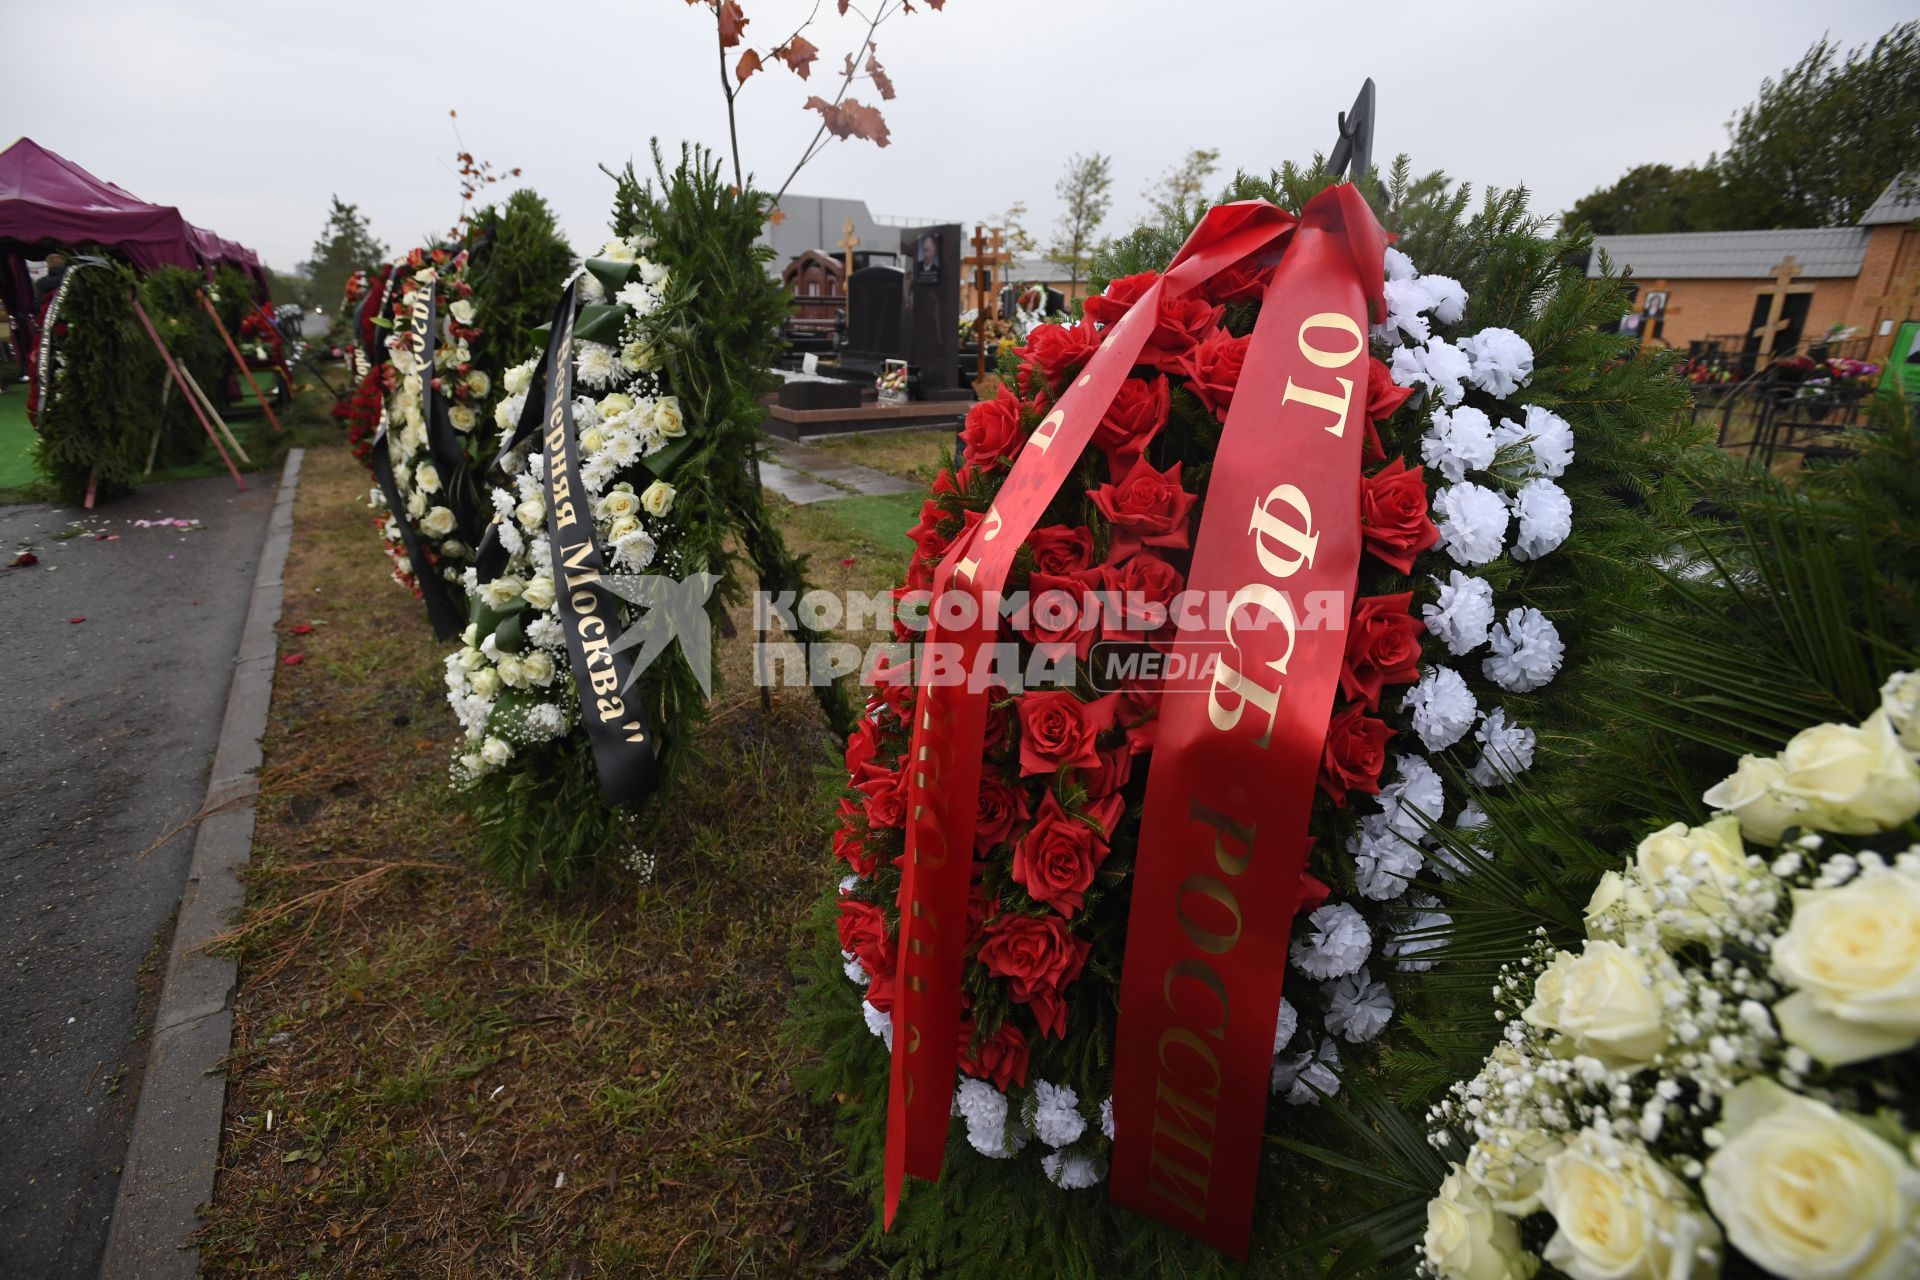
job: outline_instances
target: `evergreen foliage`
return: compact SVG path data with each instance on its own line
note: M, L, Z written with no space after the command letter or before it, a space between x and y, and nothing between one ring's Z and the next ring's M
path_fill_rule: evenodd
M130 269L117 263L74 263L69 268L67 291L58 316L53 347L57 368L47 402L38 408L37 463L62 503L77 504L85 497L91 479L100 500L129 492L138 486L155 433L161 429L161 384L164 368L132 309L130 300L138 281Z
M326 223L310 251L304 267L310 282L310 295L330 307L343 295L347 280L355 270L370 270L386 257L386 246L373 237L368 222L355 205L344 202L336 195L332 195Z
M139 288L142 303L174 360L218 407L222 397L222 387L233 362L220 336L197 296L205 281L199 273L164 265L142 278ZM163 403L163 430L160 454L162 463L186 460L197 455L206 437L194 404L164 370L154 392Z
M1568 663L1554 683L1528 696L1527 721L1541 734L1530 788L1562 786L1579 774L1605 723L1598 710L1614 662L1602 647L1617 617L1656 610L1662 585L1653 563L1694 530L1699 477L1718 465L1684 415L1686 393L1666 355L1645 353L1616 332L1627 303L1618 277L1585 277L1586 235L1546 235L1521 190L1473 193L1436 173L1417 176L1404 156L1384 175L1366 174L1360 185L1421 271L1457 277L1471 296L1462 332L1503 325L1525 337L1536 358L1523 400L1555 412L1572 424L1578 458L1560 482L1573 505L1573 535L1550 557L1481 568L1503 606L1533 605L1554 621L1567 645ZM1344 1049L1347 1085L1335 1106L1271 1108L1250 1259L1243 1270L1166 1228L1112 1208L1103 1189L1068 1193L1044 1181L1031 1161L984 1161L956 1130L942 1182L911 1185L893 1233L868 1236L902 1276L1311 1275L1378 1275L1418 1241L1422 1224L1401 1211L1437 1184L1445 1165L1368 1073L1385 1069L1392 1084L1421 1072L1395 1050L1453 1016L1470 985L1484 1007L1486 984L1478 979L1431 1002L1423 994L1439 971L1386 976L1411 1023L1399 1022L1375 1045ZM837 890L822 909L822 935L799 1002L799 1032L824 1046L824 1060L809 1082L817 1097L842 1100L851 1179L878 1202L886 1119L888 1055L863 1023L857 989L844 979L828 926ZM1069 1026L1097 1028L1064 1044L1034 1044L1034 1073L1073 1085L1082 1097L1105 1095L1122 938L1096 938L1086 972L1070 996ZM1180 203L1160 225L1143 227L1108 246L1095 266L1094 283L1165 266L1203 211ZM1226 199L1263 198L1295 211L1329 182L1316 163L1233 180ZM1315 875L1352 897L1352 874L1335 827L1316 819ZM1184 418L1178 398L1162 443L1189 438L1188 475L1205 465L1216 431L1203 413ZM1418 458L1424 415L1409 408L1381 428L1387 454ZM1573 913L1553 883L1514 876L1539 909ZM1425 577L1403 583L1421 601L1433 599ZM1475 663L1460 666L1476 693L1485 687ZM1455 798L1471 791L1457 775L1448 780ZM1104 870L1125 868L1118 846ZM1376 1138L1392 1153L1370 1160ZM1507 928L1512 911L1483 923Z
M474 352L474 364L496 383L535 337L535 331L550 320L573 256L548 202L529 188L514 191L501 205L487 207L474 217L469 234L468 280L474 288L475 323L483 335Z

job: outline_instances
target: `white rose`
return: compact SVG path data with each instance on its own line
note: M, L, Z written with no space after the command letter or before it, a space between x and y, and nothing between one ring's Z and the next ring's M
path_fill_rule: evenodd
M1857 728L1826 723L1803 731L1789 742L1778 758L1786 774L1777 785L1781 792L1806 802L1805 823L1819 830L1848 834L1868 834L1893 829L1920 814L1920 768L1900 742L1884 710L1877 711Z
M471 681L475 694L481 698L491 699L499 692L501 685L499 677L493 668L487 667L473 673Z
M601 500L599 507L599 516L604 519L614 520L635 517L641 509L641 500L628 489L616 489L607 493Z
M1593 936L1610 931L1600 927L1602 919L1610 915L1626 923L1651 919L1654 908L1651 900L1637 879L1631 879L1614 870L1603 875L1585 909L1584 915L1589 935Z
M485 398L491 390L491 379L485 371L476 369L471 371L466 378L466 384L469 390L477 397Z
M664 395L655 402L650 417L650 425L663 436L670 438L685 435L685 428L677 397Z
M1920 672L1905 671L1896 673L1881 687L1882 709L1897 730L1903 746L1909 751L1920 752Z
M631 396L620 392L612 392L598 400L598 407L603 419L612 419L630 412L635 408L635 402Z
M463 404L456 404L449 411L449 421L456 430L465 433L471 432L477 424L478 419L472 408Z
M437 506L430 509L420 520L420 529L429 535L438 538L450 535L457 525L454 515L448 507Z
M512 575L502 575L480 586L479 593L483 601L491 608L500 609L521 596L525 585L521 579Z
M1777 845L1784 830L1798 822L1804 803L1779 791L1778 786L1786 771L1774 757L1742 756L1734 773L1703 794L1703 801L1715 810L1735 814L1747 838L1766 845Z
M441 481L436 468L432 463L423 461L417 467L414 472L415 488L430 495L437 492L441 489Z
M1647 964L1635 953L1615 942L1589 940L1580 955L1561 951L1536 981L1534 999L1521 1016L1531 1026L1560 1033L1576 1052L1589 1054L1614 1067L1649 1063L1666 1047L1670 1034L1661 1017L1661 1002Z
M640 497L641 504L648 514L658 517L665 517L672 508L676 494L675 487L662 480L655 480Z
M536 687L543 687L550 683L556 674L554 662L550 655L540 649L527 654L522 661L522 670L528 682Z
M1903 1280L1920 1272L1920 1247L1910 1235L1920 1214L1920 1176L1896 1147L1825 1104L1791 1093L1768 1079L1744 1082L1726 1099L1721 1127L1729 1139L1707 1161L1703 1187L1708 1203L1724 1225L1731 1244L1770 1273L1792 1280Z
M630 371L637 372L655 368L657 358L651 345L641 340L636 340L623 345L620 357L623 366Z
M1898 1051L1920 1043L1920 883L1887 867L1871 867L1840 888L1795 890L1792 923L1771 949L1774 973L1796 990L1774 1008L1783 1035L1829 1065L1842 1065Z
M523 591L524 598L534 607L540 609L550 609L555 602L555 587L552 579L545 575L539 575L528 581Z
M428 506L428 498L426 494L418 490L413 490L408 494L405 504L408 515L417 521L424 514Z
M462 650L459 656L461 665L467 672L474 672L483 668L486 664L487 660L484 654L476 647L469 647ZM470 626L467 631L473 632L476 627ZM467 643L472 644L471 640Z
M521 661L516 655L507 654L499 657L495 665L497 673L502 683L509 688L521 687L526 681Z
M1463 1170L1488 1196L1497 1210L1517 1218L1526 1216L1538 1210L1546 1162L1564 1147L1557 1138L1540 1129L1519 1130L1503 1128L1480 1138L1469 1151Z
M478 642L478 630L477 623L469 623L460 635L464 644L468 646L475 646Z
M496 767L504 764L511 758L512 752L511 747L500 738L489 736L483 743L480 754L485 763Z
M598 256L609 261L630 263L636 261L638 254L631 242L625 238L616 238L605 243Z
M617 542L625 536L638 530L640 525L637 520L631 517L623 517L613 521L608 530L607 538L608 542Z
M581 434L579 438L579 445L583 454L592 454L597 453L605 447L606 435L598 428L591 428Z
M1537 1269L1537 1261L1523 1250L1514 1221L1494 1209L1484 1192L1470 1182L1456 1165L1427 1207L1427 1227L1423 1241L1424 1256L1444 1280L1524 1280Z
M1688 903L1663 922L1681 937L1704 938L1713 935L1712 923L1728 911L1727 891L1752 875L1746 859L1737 816L1725 813L1702 826L1691 828L1676 822L1644 838L1636 849L1636 863L1646 885L1659 887L1671 873L1698 884L1689 893Z
M1717 1254L1721 1237L1711 1218L1700 1210L1681 1181L1639 1149L1600 1141L1590 1131L1582 1133L1571 1146L1549 1160L1542 1186L1542 1205L1554 1218L1556 1229L1544 1252L1545 1259L1575 1280L1706 1280L1718 1274L1718 1265L1701 1254Z
M515 507L515 519L527 532L535 532L539 530L545 517L544 501L536 496L522 501Z
M482 757L477 753L467 753L459 756L459 766L470 778L479 775L483 767Z
M533 366L529 364L522 364L509 369L505 374L503 379L506 391L511 395L525 394L531 387Z
M462 326L471 326L476 310L475 305L470 299L462 298L452 302L449 310L454 320Z

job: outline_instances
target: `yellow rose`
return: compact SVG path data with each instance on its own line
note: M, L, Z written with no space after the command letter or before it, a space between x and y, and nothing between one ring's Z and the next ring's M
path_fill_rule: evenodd
M1792 923L1772 949L1773 972L1796 990L1774 1008L1784 1037L1829 1065L1843 1065L1909 1048L1920 1041L1920 883L1890 868L1869 867L1847 885L1831 889L1795 890Z
M641 509L641 500L628 489L616 489L607 493L601 500L598 512L602 519L615 520L635 517Z
M685 434L685 427L677 397L664 395L655 402L649 424L663 436L670 438L678 437Z
M1494 1209L1486 1195L1455 1166L1427 1207L1427 1229L1422 1243L1427 1260L1444 1280L1524 1280L1536 1270L1539 1263L1522 1248L1514 1221Z
M1703 1187L1709 1205L1724 1225L1729 1243L1769 1272L1793 1280L1902 1280L1920 1273L1920 1249L1911 1236L1920 1213L1920 1175L1894 1146L1824 1103L1791 1093L1770 1080L1749 1080L1726 1098L1722 1127L1729 1139L1707 1161Z
M655 480L640 497L641 504L648 514L658 517L665 517L672 508L676 494L675 487L662 480Z
M614 520L610 526L606 535L609 542L617 542L622 538L639 529L639 522L632 517L623 517Z
M1761 844L1776 845L1786 827L1797 824L1804 803L1777 790L1786 770L1773 757L1742 756L1734 773L1703 794L1703 801L1715 810L1730 813L1736 817L1747 837Z
M1777 789L1806 803L1805 823L1818 830L1847 834L1867 834L1893 829L1920 814L1920 770L1895 733L1884 710L1877 711L1857 728L1826 723L1803 731L1791 740L1778 758L1785 772Z
M635 408L635 403L631 396L624 393L616 392L601 398L598 402L598 407L603 418L610 419L630 412Z
M1659 887L1670 873L1699 883L1690 893L1687 906L1663 921L1678 935L1700 939L1712 935L1712 921L1724 915L1728 907L1726 891L1751 875L1737 817L1726 813L1703 826L1690 828L1677 822L1643 839L1636 850L1636 863L1646 885Z
M1545 1259L1574 1280L1704 1280L1718 1275L1719 1230L1676 1177L1638 1148L1601 1140L1588 1130L1548 1162L1542 1186L1542 1204L1557 1227L1544 1252Z
M1589 940L1580 955L1561 951L1536 981L1534 999L1521 1017L1533 1027L1558 1032L1573 1052L1589 1054L1614 1067L1650 1063L1667 1045L1669 1036L1651 971L1636 953L1614 942Z

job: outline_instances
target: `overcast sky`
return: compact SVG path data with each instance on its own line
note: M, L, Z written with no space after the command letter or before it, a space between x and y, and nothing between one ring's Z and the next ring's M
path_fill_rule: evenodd
M1335 119L1369 74L1379 85L1376 160L1401 152L1476 184L1529 184L1541 209L1554 212L1637 163L1699 161L1724 142L1726 119L1825 32L1847 45L1868 41L1913 13L1912 1L1688 0L1666 4L1318 0L949 0L945 10L893 18L879 30L879 55L900 95L885 107L893 145L836 142L799 176L793 191L865 199L873 213L974 223L1024 199L1043 243L1060 208L1053 187L1069 154L1093 149L1113 156L1115 204L1104 231L1124 230L1144 208L1143 190L1191 146L1219 147L1225 168L1265 169L1331 146ZM151 202L177 205L190 220L254 247L279 270L308 256L332 192L362 207L379 237L397 251L450 224L459 211L452 107L467 149L522 176L552 202L577 249L601 241L612 187L596 166L645 157L649 137L723 144L726 130L710 16L680 0L480 0L286 5L202 0L0 0L7 60L0 143L21 132ZM809 85L778 67L747 84L739 126L746 165L775 187L796 161L816 121L800 104L824 85L861 33L826 0L809 35L823 52ZM805 18L813 0L741 0L763 51Z

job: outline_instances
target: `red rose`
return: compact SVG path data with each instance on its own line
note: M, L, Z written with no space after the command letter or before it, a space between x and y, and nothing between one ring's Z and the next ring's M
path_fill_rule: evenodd
M1340 686L1345 697L1362 700L1369 709L1378 709L1383 685L1411 683L1419 679L1420 637L1424 630L1423 622L1409 614L1412 592L1394 595L1359 598L1348 625Z
M1090 572L1069 577L1056 577L1036 571L1029 578L1026 628L1020 634L1034 645L1067 645L1081 658L1085 658L1095 638L1094 622L1098 616L1098 606L1089 604L1100 576Z
M1383 462L1386 456L1380 440L1376 424L1392 417L1412 393L1413 388L1398 386L1393 380L1389 367L1376 357L1369 357L1369 371L1367 387L1367 402L1365 411L1366 433L1363 452L1363 462Z
M1116 795L1130 780L1134 753L1128 745L1121 745L1100 750L1100 765L1096 768L1082 768L1076 777L1091 799L1104 799Z
M960 1026L960 1069L967 1075L988 1080L1003 1092L1013 1084L1026 1084L1029 1062L1029 1051L1025 1036L1010 1022L1003 1022L993 1035L975 1046L973 1042L977 1033L976 1023L964 1020Z
M1121 474L1166 424L1170 405L1170 385L1166 376L1156 375L1148 379L1130 378L1125 380L1092 437L1092 444L1107 455L1110 474Z
M857 785L856 789L865 795L864 810L870 827L876 830L888 828L904 828L906 823L906 799L907 785L904 771L877 776Z
M1051 774L1065 767L1098 765L1095 738L1111 723L1112 707L1106 699L1085 704L1069 690L1055 689L1027 693L1015 703L1021 722L1020 761L1022 774Z
M976 958L991 975L1007 980L1011 999L1030 1005L1044 1032L1064 1037L1065 1019L1061 990L1080 976L1091 944L1072 935L1063 917L1050 912L1038 917L1004 913L985 926Z
M1180 462L1161 474L1144 457L1137 459L1119 483L1099 486L1087 495L1094 505L1117 529L1109 559L1116 560L1141 544L1182 549L1189 547L1188 518L1197 498L1182 488Z
M1103 294L1086 298L1083 307L1084 316L1087 321L1104 326L1110 326L1119 321L1159 278L1159 272L1149 271L1110 281Z
M1099 348L1099 336L1091 325L1083 324L1070 327L1058 324L1042 324L1030 331L1026 345L1016 349L1016 355L1038 366L1050 381L1058 383L1078 370Z
M1152 553L1142 552L1128 559L1122 566L1107 566L1102 584L1109 594L1103 605L1103 635L1108 639L1142 641L1169 640L1177 629L1172 607L1175 599L1185 588L1184 577L1170 564Z
M1429 517L1427 490L1421 468L1406 469L1403 459L1396 458L1378 473L1363 477L1361 496L1361 518L1366 549L1377 558L1403 573L1411 573L1415 556L1437 544L1440 534Z
M1344 808L1349 790L1378 795L1380 774L1385 764L1387 742L1394 736L1394 731L1381 720L1367 715L1361 703L1350 703L1335 715L1329 727L1318 782L1337 806Z
M1204 287L1208 299L1219 304L1258 301L1263 297L1277 265L1274 249L1270 246L1244 258L1211 278Z
M1021 427L1022 404L1003 382L993 400L975 404L968 413L962 433L966 462L983 469L995 470L1004 468L1010 459L1018 453L1027 436Z
M894 941L889 938L884 913L879 907L850 896L842 896L838 902L839 916L837 927L841 950L856 956L870 976L893 975L897 953Z
M1224 328L1215 331L1189 352L1183 362L1183 371L1188 379L1186 386L1220 421L1225 421L1252 337L1232 337Z
M878 861L864 845L865 824L861 810L849 797L842 797L838 806L838 817L841 824L833 836L833 852L835 857L845 862L854 873L863 877L872 875Z
M983 779L977 798L974 846L976 853L984 853L993 847L1011 839L1017 822L1028 817L1029 811L1025 792L993 779Z
M1151 365L1169 372L1178 372L1183 358L1218 327L1224 308L1211 304L1197 295L1170 297L1162 295L1156 326L1138 357L1138 363Z
M1051 525L1035 529L1026 543L1032 554L1034 572L1063 578L1092 568L1094 543L1091 531L1084 526Z
M872 763L879 748L879 727L872 719L863 719L849 738L844 758L850 780L857 783L885 773L888 770Z
M1084 903L1084 895L1109 851L1108 837L1120 806L1117 797L1089 817L1100 824L1097 830L1088 820L1067 814L1051 791L1047 793L1035 823L1015 848L1011 875L1034 898L1070 918Z

